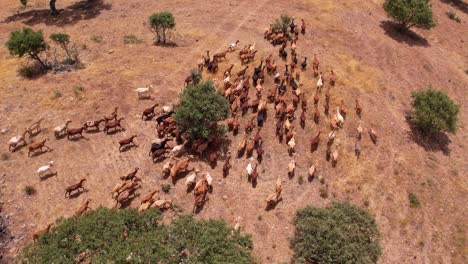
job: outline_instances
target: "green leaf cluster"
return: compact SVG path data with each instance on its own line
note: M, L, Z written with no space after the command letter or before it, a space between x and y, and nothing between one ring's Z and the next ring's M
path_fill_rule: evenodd
M295 227L294 237L291 241L291 246L294 251L294 259L295 263L344 263L355 264L376 263L381 253L381 249L379 243L379 233L375 221L366 210L355 207L347 203L337 203L327 208L321 208L307 207L297 211L293 223Z
M196 221L189 215L174 219L169 225L160 224L161 214L157 209L152 209L139 213L134 209L115 210L100 208L83 216L75 216L68 219L60 219L57 224L47 233L40 236L38 240L25 248L19 258L20 262L27 263L77 263L88 259L92 263L213 263L251 263L251 255L252 243L250 237L242 235L222 221ZM184 250L191 252L187 257L180 252Z
M435 27L436 23L433 19L432 11L428 0L386 0L383 5L384 10L385 10L389 17L393 18L401 27L404 31L414 26L419 28L428 29Z
M184 89L180 97L180 104L175 110L175 120L177 125L181 130L186 131L191 139L208 138L215 136L222 135L225 130L223 126L218 125L218 122L227 118L229 114L229 105L227 99L218 93L210 80L206 82L201 82L196 85L190 85Z
M174 16L169 12L159 12L161 13L156 13L152 14L149 18L149 23L152 30L156 35L158 44L162 41L166 44L167 38L167 32L175 27L175 25L176 25Z
M457 126L458 113L460 107L451 100L446 93L430 88L427 90L412 93L413 103L412 101L413 110L411 114L411 119L413 123L419 127L425 132L450 132L455 133Z

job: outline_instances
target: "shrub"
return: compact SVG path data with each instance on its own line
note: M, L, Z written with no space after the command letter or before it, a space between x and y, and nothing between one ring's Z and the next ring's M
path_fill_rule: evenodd
M456 131L457 123L457 117L459 110L459 106L454 103L448 96L446 93L429 88L428 90L416 92L413 92L412 96L413 100L412 104L413 108L411 115L411 121L425 132L448 131L453 133Z
M171 191L172 186L169 184L163 184L161 187L163 192L168 193L169 193L170 189Z
M327 208L315 208L309 206L297 211L293 222L295 229L294 237L291 241L291 246L294 251L294 259L296 263L372 263L376 263L381 253L379 242L379 233L375 221L366 210L355 207L347 203L339 203Z
M10 156L10 154L8 153L2 153L0 157L2 161L4 161L9 160Z
M432 16L432 11L428 0L386 0L383 5L384 10L386 11L387 15L396 21L400 25L401 29L405 31L414 26L420 28L429 29L436 26Z
M449 18L459 23L461 23L461 19L457 16L455 12L451 11L450 11L446 13Z
M62 93L58 90L54 90L53 99L57 99L61 97L62 97Z
M302 185L304 183L304 179L303 175L300 175L298 178L298 184Z
M140 39L134 35L127 35L123 37L124 44L139 44L145 42L141 39Z
M101 42L102 44L103 40L102 36L100 36L92 35L90 39L96 43L100 44Z
M66 56L70 63L68 64L73 64L77 59L77 54L72 54L68 46L70 42L70 38L69 35L62 33L55 33L50 35L50 39L60 46L65 52Z
M102 263L212 263L251 263L251 252L252 244L250 237L241 235L222 221L196 221L190 216L184 216L175 219L168 225L160 224L161 214L158 210L152 208L140 213L133 209L114 210L105 208L100 208L83 216L74 216L68 219L59 219L57 224L52 228L52 232L41 235L37 241L27 246L20 254L19 260L29 263L75 263L79 262ZM185 256L179 252L185 249L190 252L190 256ZM124 233L128 235L124 238Z
M27 0L20 0L20 3L24 6L28 5L27 4Z
M274 24L273 25L273 32L276 33L280 31L282 31L286 34L288 34L288 29L291 23L292 19L290 16L285 15L281 15L281 17L280 19L276 19Z
M37 192L35 188L32 186L28 185L24 187L24 192L28 195L30 196L36 194Z
M328 198L328 188L326 187L320 187L319 189L319 193L320 197L324 198L324 199Z
M217 136L222 135L225 131L224 127L217 124L217 122L226 119L229 113L229 106L226 98L216 92L215 88L212 82L208 81L209 82L201 82L196 85L191 85L185 88L180 97L180 105L175 110L175 120L177 125L180 129L188 132L189 137L193 140L201 138L208 138L212 136Z
M175 26L175 19L173 15L169 12L159 12L161 13L156 13L152 14L149 18L149 23L152 31L156 34L157 42L157 43L161 42L166 43L167 39L167 35Z
M44 40L43 34L41 30L37 31L33 31L32 29L26 27L21 30L16 30L11 32L10 39L5 43L11 55L15 56L22 57L26 54L30 58L40 63L41 66L45 69L49 69L50 67L47 62L47 60L41 58L41 55L48 47Z
M414 193L409 193L408 195L409 203L411 208L416 208L420 206L420 203L417 197Z

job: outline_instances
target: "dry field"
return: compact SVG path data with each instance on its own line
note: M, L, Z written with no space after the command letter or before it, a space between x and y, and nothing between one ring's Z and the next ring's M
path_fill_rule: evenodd
M318 0L288 1L284 0L194 1L95 0L93 4L76 0L57 0L57 8L64 9L58 17L47 16L48 0L31 0L27 9L19 9L19 0L2 0L0 15L0 126L9 130L1 136L0 197L3 212L8 216L11 232L15 237L7 246L3 261L10 262L22 247L31 241L32 232L57 218L70 216L85 199L92 198L91 207L115 205L109 193L119 177L139 166L143 182L142 195L170 181L161 178L162 163L153 163L147 155L151 140L156 138L154 121L141 121L141 111L154 102L165 104L176 102L185 77L205 50L221 51L238 38L241 46L255 42L259 53L252 65L258 65L261 58L278 51L262 38L265 27L282 13L305 19L308 25L308 33L298 41L299 57L318 54L323 72L333 68L337 74L337 85L332 90L331 107L344 100L350 112L335 141L340 157L336 167L325 161L325 143L313 155L309 150L310 139L320 127L328 132L326 115L322 115L319 127L312 122L313 105L311 101L316 81L310 70L301 77L310 100L306 130L298 129L296 159L298 166L294 179L287 179L287 165L290 160L285 143L279 144L274 135L273 110L262 131L265 152L257 187L252 189L245 176L246 158L235 160L230 175L222 179L222 159L213 171L203 160L195 164L215 177L214 189L206 205L196 217L222 219L233 224L239 215L243 231L253 235L254 254L260 263L284 263L290 260L289 240L293 232L291 221L296 209L306 205L325 206L335 201L347 201L368 209L376 218L381 234L382 255L378 263L466 263L467 249L466 241L467 229L468 171L466 90L468 83L468 55L467 6L452 7L447 0L432 0L437 27L430 31L416 31L418 36L406 37L398 35L387 21L379 0L358 1ZM25 26L42 29L46 36L54 32L67 32L80 49L85 69L57 74L52 73L30 80L19 77L17 71L26 61L11 57L4 46L12 30ZM461 107L457 134L444 136L434 142L427 142L412 130L405 117L410 107L410 93L430 85L447 92ZM71 118L73 128L87 120L99 118L110 112L119 105L125 131L111 135L96 133L77 141L53 138L52 128ZM9 154L7 141L41 116L45 130L31 140L48 139L53 151L27 158L27 147ZM150 14L167 9L176 17L175 47L156 47L146 21ZM365 134L361 159L355 159L353 134L359 119L352 110L355 98L361 98L364 128L373 127L380 136L376 147ZM190 212L194 197L186 194L183 182L179 181L166 197L173 200L185 212ZM283 200L274 210L266 211L264 199L274 190L274 183L279 174L284 178ZM311 161L317 161L319 173L325 178L329 195L326 199L319 196L319 188L326 188L316 180L308 183L306 173ZM84 177L89 180L84 184L89 191L71 199L64 198L64 188ZM52 159L59 174L41 182L34 171ZM119 154L117 141L135 133L139 147ZM151 84L156 88L152 100L138 100L133 89ZM220 65L220 73L232 63L236 72L242 66L233 52ZM124 44L123 37L132 33L145 41L140 44ZM421 204L420 208L410 208L408 198L410 192L417 196ZM27 196L22 189L30 184L38 190L35 196ZM456 23L444 14L453 9L463 22ZM234 151L242 136L229 136ZM242 122L241 127L252 116L250 112ZM273 89L270 79L264 89ZM204 74L205 79L221 77ZM323 96L319 104L323 114ZM137 206L137 198L130 206Z

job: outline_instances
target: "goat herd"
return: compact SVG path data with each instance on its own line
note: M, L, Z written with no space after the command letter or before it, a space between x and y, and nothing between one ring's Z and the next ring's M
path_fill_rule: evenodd
M245 155L248 159L246 170L248 179L255 188L258 178L257 164L262 162L264 152L261 131L267 118L268 104L274 104L276 135L281 144L285 138L288 153L292 157L287 169L289 178L293 177L296 165L295 156L296 136L296 128L294 124L296 112L300 104L299 124L304 130L307 119L306 115L308 102L306 93L302 91L301 74L305 74L308 68L308 58L304 57L298 68L297 43L300 33L305 34L307 29L303 19L300 25L294 25L294 18L289 26L290 32L276 31L271 24L264 34L264 38L274 46L280 46L277 59L285 61L284 70L281 74L277 60L272 54L261 60L259 65L253 68L252 77L247 73L250 62L254 61L257 51L254 44L247 45L238 51L238 57L244 68L232 75L233 63L223 73L223 84L213 83L229 102L232 115L226 121L228 129L236 136L240 131L240 118L246 119L243 136L238 145L236 153L237 159ZM202 173L197 169L188 167L194 156L190 154L181 157L188 152L202 157L206 155L212 167L216 167L219 147L222 143L222 139L217 137L189 141L186 132L180 130L176 125L171 106L163 106L160 115L156 118L158 139L152 142L149 154L154 162L169 159L163 165L163 177L170 177L175 185L178 178L187 174L185 181L187 192L194 191L195 198L193 212L200 210L206 201L208 192L212 189L213 177L208 173ZM330 130L327 137L326 158L334 167L338 161L338 148L333 146L337 131L342 128L349 112L343 99L334 112L330 114L330 103L331 91L337 82L335 72L331 69L328 80L320 69L320 63L316 54L313 54L312 75L317 81L313 97L314 110L312 120L318 125L320 121L319 101L325 86L324 114L328 117ZM54 136L58 139L66 136L70 140L83 136L83 132L100 131L102 123L105 134L122 129L121 122L124 118L118 118L116 107L112 113L99 120L84 122L82 126L77 128L69 128L70 120L54 128ZM137 196L136 190L140 187L141 179L136 175L139 169L135 168L130 174L122 176L111 192L116 208L127 203ZM217 74L221 62L227 61L227 54L236 52L240 41L235 41L223 52L216 53L210 58L209 51L197 61L200 73L205 69L212 74ZM158 189L141 198L140 212L154 206L162 210L171 208L172 201L158 198ZM35 135L41 132L41 119L28 127L24 133L9 140L9 150L14 151L22 146L26 145L26 135ZM267 208L274 207L280 200L283 180L278 176L274 192L265 199ZM48 138L38 142L29 144L28 155L51 149L46 145ZM356 157L360 155L363 129L361 120L356 130L355 149ZM84 190L83 184L87 179L81 179L78 183L65 187L65 196ZM58 173L53 171L53 160L48 164L36 170L40 177ZM320 144L322 129L318 129L316 134L311 138L310 151L315 152ZM136 135L119 141L119 152L133 146ZM231 151L227 151L222 171L224 177L228 176L231 168ZM145 120L155 117L156 103L143 111L141 118ZM275 86L264 96L263 86L267 78L271 78ZM152 86L136 89L139 98L148 96ZM358 99L355 99L355 114L361 119L363 108ZM308 176L313 178L319 164L313 163L308 170ZM373 143L377 145L377 133L370 127L368 133ZM74 214L81 215L87 211L89 199ZM185 79L186 86L193 82L192 75ZM252 99L248 98L252 85L255 94ZM49 226L45 229L37 231L33 237L48 230ZM250 109L254 115L250 118L245 118ZM255 150L256 159L252 156Z

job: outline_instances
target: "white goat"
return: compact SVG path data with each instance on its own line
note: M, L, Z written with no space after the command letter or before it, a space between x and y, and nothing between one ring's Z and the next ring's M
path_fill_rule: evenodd
M172 148L170 152L170 156L172 157L176 157L182 154L184 151L185 142Z
M340 113L339 107L337 107L336 109L337 113L336 111L336 116L337 122L340 127L343 125L344 119L342 115Z
M356 136L359 140L360 139L363 131L362 122L363 121L359 121L359 125L357 129L356 130Z
M56 172L53 172L52 168L54 163L53 161L50 161L48 165L41 166L36 172L40 178L45 175L54 174L56 174Z
M323 81L322 76L320 73L319 78L317 82L317 89L321 90L323 86Z
M315 173L316 169L314 165L315 164L312 164L309 169L308 171L308 175L309 177L313 177Z
M196 183L197 172L194 172L187 176L187 177L185 181L185 183L187 187L191 186Z
M135 90L138 94L138 98L140 99L144 98L148 98L150 97L150 93L153 87L152 86L151 84L149 87L143 87L135 89Z
M9 151L12 151L13 148L13 150L20 145L20 143L21 141L23 145L27 145L26 144L25 136L27 132L26 130L22 135L20 135L13 137L9 140Z
M230 52L231 51L234 51L235 50L237 46L240 41L238 39L235 43L231 43L228 48Z
M295 150L295 146L296 144L294 135L293 135L287 144L288 144L290 154L291 152L292 154ZM292 133L295 134L295 133L296 132Z
M212 188L213 179L211 175L208 173L207 172L206 177L207 183L210 189L211 188Z
M251 176L253 171L253 167L251 162L253 158L250 158L249 162L246 168L247 173L249 177Z
M65 123L54 128L54 134L56 138L60 137L61 134L67 130L69 123L73 122L71 120L67 120Z
M162 107L163 114L164 113L168 113L172 111L173 109L173 107L171 106L166 105Z

